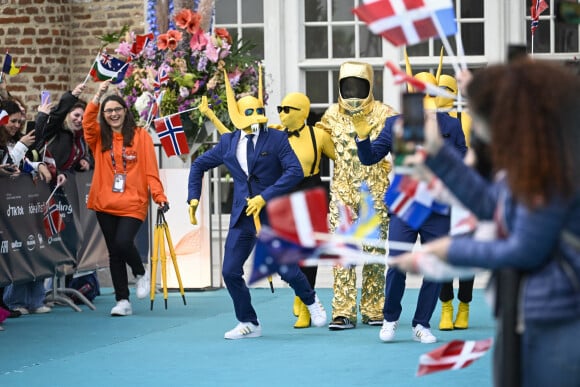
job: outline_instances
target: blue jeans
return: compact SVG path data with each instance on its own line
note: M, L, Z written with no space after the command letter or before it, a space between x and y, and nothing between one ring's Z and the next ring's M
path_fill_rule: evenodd
M25 308L31 310L38 309L44 305L45 295L44 280L37 280L37 281L20 284L12 284L6 287L4 293L4 303L12 310L19 308Z
M526 321L525 331L522 337L522 361L521 365L523 386L528 387L543 386L576 387L580 384L580 346L578 340L578 332L580 332L580 318L569 320L542 322Z

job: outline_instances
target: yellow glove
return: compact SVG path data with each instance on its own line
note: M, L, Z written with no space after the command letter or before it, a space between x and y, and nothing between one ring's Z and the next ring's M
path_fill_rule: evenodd
M250 199L247 199L247 204L246 215L251 216L258 216L262 208L265 206L266 202L261 195L257 195Z
M200 112L204 115L207 116L207 115L210 110L207 98L205 95L203 95L200 103L198 107Z
M199 203L200 202L196 199L191 199L189 205L189 211L190 223L193 225L197 225L197 220L195 216L195 213Z
M279 124L268 124L268 127L277 129L278 130L283 130L286 128L283 125Z
M353 115L352 116L353 125L357 134L357 137L361 140L365 140L368 136L371 130L371 126L369 124L367 120L367 114L362 112L358 112Z

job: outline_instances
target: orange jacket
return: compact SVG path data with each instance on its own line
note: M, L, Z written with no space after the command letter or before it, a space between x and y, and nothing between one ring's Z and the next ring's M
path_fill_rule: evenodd
M99 105L91 101L87 106L83 118L84 137L94 156L95 162L94 174L87 203L88 208L96 211L108 213L112 215L132 217L145 220L148 210L149 190L154 201L159 204L167 201L162 184L159 178L156 155L151 137L142 127L136 128L132 146L125 149L126 160L126 177L124 193L113 192L114 171L110 151L102 151L100 128L98 120ZM123 159L122 155L123 139L121 134L113 132L113 150L117 173L123 173Z

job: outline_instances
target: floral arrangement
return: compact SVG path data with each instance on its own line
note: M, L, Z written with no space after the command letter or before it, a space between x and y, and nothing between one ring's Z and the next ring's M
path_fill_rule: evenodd
M202 96L206 96L210 107L216 115L227 127L232 127L227 108L224 78L225 69L237 99L247 95L257 95L258 81L258 60L250 54L252 45L240 40L234 42L227 29L217 28L212 32L205 31L202 27L202 15L188 9L183 9L174 16L174 23L177 28L158 35L155 40L151 32L144 45L136 50L134 45L144 38L131 32L126 33L115 52L120 55L126 57L129 62L124 80L117 85L126 101L141 124L146 122L158 94L164 92L159 108L160 117L183 111L182 118L185 131L189 141L203 142L209 133L200 130L206 120L197 108L201 101ZM199 138L199 133L205 133L205 138ZM184 120L186 113L191 122Z

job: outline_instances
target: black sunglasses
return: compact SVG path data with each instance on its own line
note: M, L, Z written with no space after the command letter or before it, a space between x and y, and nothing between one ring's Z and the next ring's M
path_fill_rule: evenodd
M277 110L279 114L280 113L283 111L287 114L289 113L291 109L293 110L300 111L301 109L289 106L277 106Z

